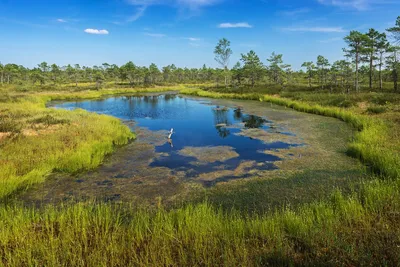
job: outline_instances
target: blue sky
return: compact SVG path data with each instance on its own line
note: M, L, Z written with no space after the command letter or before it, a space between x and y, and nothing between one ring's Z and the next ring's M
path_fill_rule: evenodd
M240 59L240 54L253 49L265 63L271 52L283 53L285 63L292 64L293 69L299 69L302 62L313 60L320 54L332 61L342 59L343 37L351 30L367 31L371 27L381 31L393 25L400 14L400 0L306 0L302 1L286 0L99 0L0 0L0 62L5 63L17 63L31 68L43 61L63 65L76 63L89 66L107 63L121 65L131 60L138 65L148 65L154 62L160 67L173 63L182 67L200 67L205 64L216 68L213 52L215 46L219 39L224 37L230 40L233 53L231 60L231 66Z

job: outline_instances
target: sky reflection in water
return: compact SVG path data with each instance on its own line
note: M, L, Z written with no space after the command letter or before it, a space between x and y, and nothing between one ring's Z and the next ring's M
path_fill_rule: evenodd
M97 113L111 115L124 120L134 120L139 127L145 127L152 131L164 130L169 131L172 127L174 131L172 138L173 147L168 143L155 147L157 153L164 153L149 165L166 167L179 171L187 171L187 176L195 176L201 173L214 171L222 164L224 169L233 170L243 161L256 161L259 170L274 169L273 161L280 160L277 156L265 154L261 151L276 149L285 149L297 145L280 142L274 142L268 143L245 136L237 135L242 129L251 128L258 128L270 132L273 122L257 116L244 114L240 108L230 108L212 105L208 102L201 101L172 94L153 96L124 96L105 99L75 102L66 102L55 105L57 108L70 109L80 108ZM225 146L232 147L239 156L223 162L217 162L205 164L191 164L198 159L178 154L178 151L186 147L205 147L207 146ZM288 132L283 134L294 135Z

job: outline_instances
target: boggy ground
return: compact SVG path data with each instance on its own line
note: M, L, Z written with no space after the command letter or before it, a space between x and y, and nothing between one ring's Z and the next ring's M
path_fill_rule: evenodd
M125 124L133 128L137 137L135 141L119 149L97 169L89 172L72 175L57 173L50 176L45 183L31 187L28 191L19 196L24 202L37 204L96 199L102 201L125 202L146 205L155 205L161 202L168 206L175 206L187 201L201 202L206 198L211 202L225 207L260 212L284 205L297 205L326 197L337 187L346 191L358 185L365 174L363 166L356 160L347 156L345 152L347 144L353 137L353 129L344 123L331 118L302 113L274 105L261 103L257 101L244 101L214 100L209 104L227 107L241 107L244 113L256 115L268 119L268 131L261 128L243 129L239 134L268 143L279 141L294 145L284 149L270 149L262 152L276 156L280 159L270 164L275 167L264 170L253 161L243 161L234 169L224 169L223 162L239 156L231 147L186 147L178 152L180 155L192 157L194 166L201 166L218 161L222 163L221 167L193 176L188 176L190 169L177 171L164 167L149 167L153 159L164 156L163 153L155 153L155 146L163 145L166 141L166 131L150 131L145 128L136 127L134 122L126 120ZM204 101L199 97L197 101Z
M258 210L261 202L268 203L278 197L282 184L291 189L293 197L308 181L324 179L330 173L325 170L295 173L295 179L276 179L271 183L267 180L254 179L230 182L231 187L221 183L201 195L200 200L206 195L212 204L189 204L167 211L159 201L155 211L117 204L85 202L55 207L51 205L37 209L16 204L0 206L0 264L7 266L211 266L219 265L238 266L397 266L399 262L400 249L399 216L400 206L398 126L398 103L382 114L373 115L358 108L339 109L323 101L343 97L321 92L318 96L319 100L312 101L305 98L301 101L263 95L220 95L207 92L208 96L259 99L269 101L307 112L336 117L356 127L359 131L346 149L352 155L363 160L379 176L373 176L370 171L359 187L345 196L337 190L325 199L296 207L279 208L274 214L255 214L246 210L246 202L255 203L254 210ZM219 201L224 207L245 205L241 212L233 209L218 209ZM2 109L2 114L21 115L10 104L9 111ZM18 126L6 120L1 126L9 130ZM373 103L374 94L362 94L368 104ZM69 120L80 123L86 120L77 120L79 112ZM303 97L302 92L294 92L290 97ZM50 114L59 119L68 113ZM392 94L383 93L379 96L393 99ZM89 120L93 122L100 116L90 115ZM355 93L346 98L360 98ZM107 91L94 93L98 95L111 93ZM344 172L343 176L352 176ZM322 107L315 103L323 103ZM25 118L30 115L25 112Z

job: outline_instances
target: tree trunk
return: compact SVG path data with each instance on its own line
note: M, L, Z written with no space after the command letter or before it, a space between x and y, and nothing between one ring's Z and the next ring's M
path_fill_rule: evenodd
M379 70L379 89L382 90L383 90L383 86L382 73L383 57L383 53L380 54Z
M398 65L397 62L397 54L395 50L394 54L394 58L395 62L393 72L394 89L394 92L397 92L398 88L398 80L397 65Z
M369 89L372 89L372 78L373 62L373 53L371 53L370 58L370 63L369 78Z
M311 76L309 76L309 88L311 88Z
M322 90L324 90L324 72L323 74L324 69L322 69L321 81L322 83Z
M357 93L359 92L359 88L358 73L359 56L359 53L357 50L356 55L356 71L355 84L355 88Z

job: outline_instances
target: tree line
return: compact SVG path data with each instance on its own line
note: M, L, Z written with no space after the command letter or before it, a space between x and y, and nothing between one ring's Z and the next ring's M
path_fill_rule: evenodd
M400 15L394 26L386 30L393 39L393 43L389 41L386 33L371 29L367 32L351 31L344 39L347 47L343 48L344 59L330 63L324 56L320 55L313 61L304 62L299 71L294 71L290 65L284 63L282 54L272 52L265 65L253 49L245 54L241 54L240 60L230 68L230 58L233 52L230 46L230 41L224 38L220 40L214 50L215 59L220 68L212 68L205 65L201 68L178 68L174 64L159 68L154 62L148 67L135 65L132 60L121 66L105 63L99 66L88 67L77 64L60 67L60 66L43 62L31 69L15 64L0 64L0 85L9 84L26 84L51 85L72 83L76 86L82 82L95 82L98 89L106 81L118 84L127 84L132 87L146 85L190 83L211 83L221 86L240 88L266 84L271 83L282 86L301 84L306 82L308 87L315 87L323 89L329 88L331 91L338 87L349 93L352 89L358 93L360 89L360 83L367 84L369 89L373 88L375 82L377 88L382 89L384 82L393 82L393 90L398 92L398 75L400 67L399 58L400 47L396 45L400 42Z

